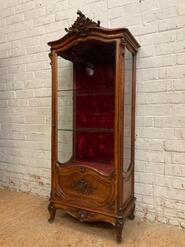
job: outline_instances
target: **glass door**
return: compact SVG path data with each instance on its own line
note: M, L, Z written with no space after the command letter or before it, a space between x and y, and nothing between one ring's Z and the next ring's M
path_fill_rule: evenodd
M62 53L58 57L58 75L57 79L58 83L57 89L58 113L58 162L64 165L81 165L88 166L106 173L112 173L114 166L114 132L115 98L115 44L111 43L106 43L89 41L75 46Z

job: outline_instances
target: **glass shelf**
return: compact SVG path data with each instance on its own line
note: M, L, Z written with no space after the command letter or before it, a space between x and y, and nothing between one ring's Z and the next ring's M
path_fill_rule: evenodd
M114 129L110 129L106 128L108 129L96 128L81 128L67 129L60 129L62 128L58 129L58 131L73 131L88 132L114 132Z
M97 95L102 96L112 96L110 95L114 96L115 94L116 93L111 90L110 92L105 92L101 91L103 92L89 91L91 92L85 91L83 93L83 91L76 89L58 89L57 92L71 92L72 94L72 91L75 95L76 96L99 96Z

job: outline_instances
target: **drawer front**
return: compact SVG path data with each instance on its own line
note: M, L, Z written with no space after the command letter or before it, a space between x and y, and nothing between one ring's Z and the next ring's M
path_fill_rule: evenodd
M102 211L103 207L105 211L114 211L114 199L115 195L114 184L114 180L113 176L108 176L101 174L94 170L89 168L79 167L68 167L60 170L57 183L57 189L58 193L64 202L90 208L97 208L95 209L101 208Z

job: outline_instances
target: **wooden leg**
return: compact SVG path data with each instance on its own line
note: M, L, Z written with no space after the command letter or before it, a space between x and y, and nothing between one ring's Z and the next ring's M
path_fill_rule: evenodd
M131 220L134 220L135 216L134 212L135 214L135 203L131 211L130 212L129 216L127 217Z
M116 239L118 243L121 243L122 239L122 235L123 223L123 219L121 218L122 219L117 219L116 226L115 224L116 232Z
M48 220L49 223L52 223L54 221L56 212L56 209L53 202L50 202L48 206L48 210L50 215L50 218Z

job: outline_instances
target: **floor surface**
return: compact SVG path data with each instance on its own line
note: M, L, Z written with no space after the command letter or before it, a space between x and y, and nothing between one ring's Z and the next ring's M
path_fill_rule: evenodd
M128 220L125 225L123 233L123 240L122 244L118 245L115 240L115 232L112 226L105 224L94 224L81 223L58 210L54 223L50 225L47 221L48 217L47 207L48 201L45 199L24 193L10 192L6 190L0 189L0 247L80 247L112 247L116 246L133 247L185 247L185 231L169 226L145 222L137 220L132 221Z

